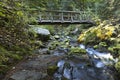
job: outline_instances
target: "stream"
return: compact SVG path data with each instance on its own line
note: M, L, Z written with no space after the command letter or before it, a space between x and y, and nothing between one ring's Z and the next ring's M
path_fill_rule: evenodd
M56 36L52 36L52 39L48 42L43 45L45 45L44 47L39 49L34 53L37 53L33 56L28 57L26 60L20 63L11 70L8 74L4 80L116 80L115 77L116 76L114 71L115 71L113 66L117 61L117 59L114 59L112 55L110 53L106 52L102 52L98 50L93 48L92 46L88 46L81 44L77 43L76 36L72 37L64 34L66 33L61 31L57 33L56 32ZM74 52L75 50L76 52L76 48L84 49L86 52L84 53L80 53L78 50L78 54L77 54L73 52L73 55L69 55L68 53L72 50L72 47L75 48ZM57 39L54 39L55 38Z
M62 60L60 60L57 64L58 69L56 73L54 75L54 80L114 80L114 76L113 75L111 70L110 72L109 66L114 64L115 63L115 59L113 59L113 56L109 53L104 52L100 52L89 47L86 48L83 44L80 44L79 47L83 49L86 49L88 57L89 57L89 62L85 61L86 60L81 60L78 58L74 57L70 58L66 58Z

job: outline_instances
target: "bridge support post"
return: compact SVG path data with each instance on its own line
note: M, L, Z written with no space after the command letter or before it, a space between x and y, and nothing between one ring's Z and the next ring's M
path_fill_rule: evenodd
M39 13L40 14L39 17L39 21L42 22L42 15L40 10Z
M52 24L53 22L53 15L51 11L50 13L50 17Z
M71 24L73 21L73 15L74 14L70 13L71 17Z
M64 22L64 18L63 13L62 11L61 16L62 24Z

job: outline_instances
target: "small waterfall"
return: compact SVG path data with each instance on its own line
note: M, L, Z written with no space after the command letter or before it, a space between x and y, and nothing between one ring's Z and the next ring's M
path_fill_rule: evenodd
M71 59L67 58L64 59L59 61L57 64L58 69L56 73L54 75L54 80L65 80L63 79L68 80L101 80L102 77L102 80L114 80L114 77L113 76L106 67L108 66L106 65L111 65L115 63L115 59L113 57L110 53L106 53L104 52L102 53L98 51L93 49L94 48L87 48L82 44L80 44L79 47L83 49L86 49L87 53L87 54L89 57L89 59L93 66L90 66L86 65L90 62L86 62L83 60L84 61L79 61L81 60L74 57ZM78 61L80 62L76 62L76 60ZM74 61L73 58L75 59Z
M78 45L81 47L79 48L86 49L87 53L88 56L91 62L95 67L100 68L104 67L108 65L112 65L116 62L116 58L115 60L112 55L109 53L104 52L100 52L96 50L95 50L92 48L84 48L86 47L82 44Z

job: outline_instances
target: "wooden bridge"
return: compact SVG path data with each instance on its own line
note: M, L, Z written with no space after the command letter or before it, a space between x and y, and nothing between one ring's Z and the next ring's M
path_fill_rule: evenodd
M39 11L39 15L38 13L39 16L37 16L37 20L39 24L94 24L94 20L93 22L92 18L93 17L89 12L85 11L77 11L79 12L75 11L65 11L53 10L55 11L51 10L53 11Z

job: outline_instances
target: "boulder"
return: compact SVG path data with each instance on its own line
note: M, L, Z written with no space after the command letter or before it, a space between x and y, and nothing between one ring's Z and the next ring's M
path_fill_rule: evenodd
M49 30L43 28L35 27L31 29L33 30L32 31L36 33L37 34L37 38L38 38L43 41L46 41L50 39L50 34Z

